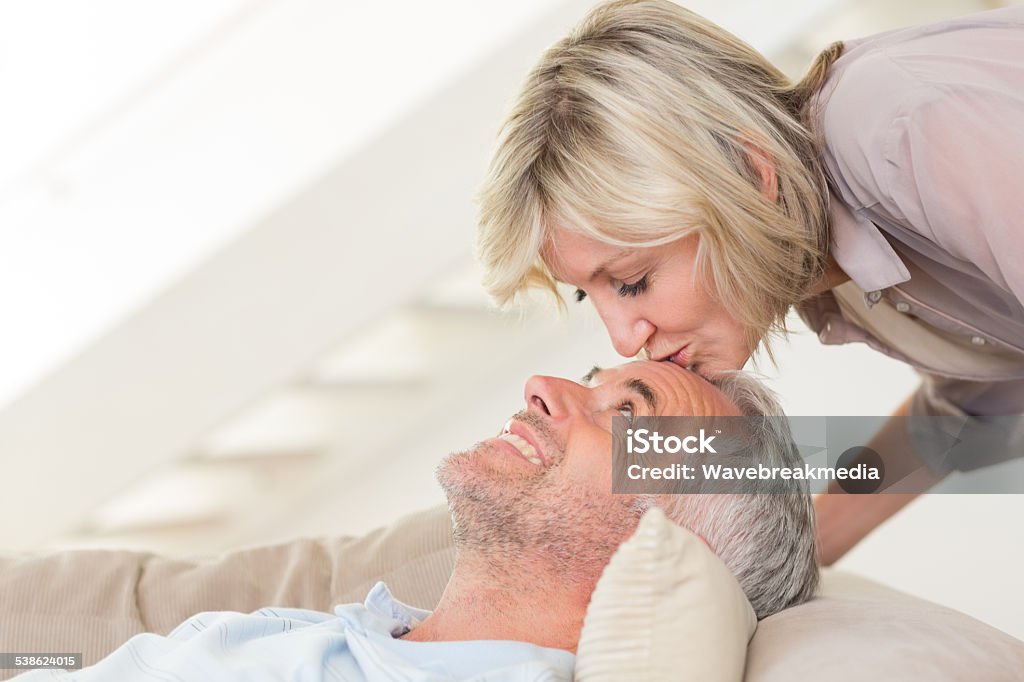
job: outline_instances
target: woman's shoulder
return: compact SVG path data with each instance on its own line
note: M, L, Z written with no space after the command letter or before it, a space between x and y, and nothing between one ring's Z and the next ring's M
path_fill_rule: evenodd
M829 143L859 135L877 141L877 133L891 127L893 121L913 115L936 100L948 100L966 97L1011 95L1019 97L1024 90L1024 5L964 16L924 25L890 31L873 36L846 42L843 55L834 64L827 80L812 103L812 125L819 127Z
M845 56L833 66L833 71L810 109L810 126L820 142L823 161L840 197L852 208L859 209L878 204L885 193L891 171L888 158L889 141L900 121L912 117L929 97L930 87L913 78L897 65L883 49L859 53L853 61Z
M1020 199L1016 169L1024 153L1024 128L1021 124L1024 97L1024 8L1015 8L1015 13L993 12L921 29L857 42L835 64L812 114L811 126L822 140L821 154L836 196L848 207L894 232L907 231L923 237L949 255L982 271L994 284L1024 300L1024 273L1015 260L1024 244L1019 231L1006 229L1019 221Z
M832 175L848 184L845 199L858 208L878 203L887 192L895 169L905 165L900 157L907 149L904 139L908 131L919 130L956 135L961 127L970 128L974 122L968 119L983 110L994 114L1003 109L1024 107L1024 7L1015 7L877 35L849 42L843 55L833 66L828 79L811 106L810 124L822 141L824 160Z

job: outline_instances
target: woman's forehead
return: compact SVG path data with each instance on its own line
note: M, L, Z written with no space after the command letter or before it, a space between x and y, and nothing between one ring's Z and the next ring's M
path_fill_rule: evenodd
M582 284L590 280L604 269L629 256L636 250L601 242L585 234L564 228L554 228L546 234L541 247L540 256L554 277L561 281L570 281Z

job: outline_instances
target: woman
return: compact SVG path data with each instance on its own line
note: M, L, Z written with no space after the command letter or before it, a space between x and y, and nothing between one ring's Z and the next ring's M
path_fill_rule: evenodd
M705 375L742 366L757 346L784 329L784 317L793 305L825 344L862 341L919 369L923 384L896 415L1024 415L1024 187L1017 168L1024 155L1024 8L1001 10L831 46L820 55L804 79L794 85L755 50L713 24L667 1L641 0L606 4L595 8L572 34L548 50L530 75L505 125L481 197L479 248L491 294L503 304L527 286L568 283L595 305L619 354L673 361ZM828 496L817 499L822 560L829 564L908 501L913 495ZM915 471L919 488L932 484L954 468L970 468L978 462L956 460L892 419L871 444L884 453L904 453L887 482ZM1012 454L1024 450L1019 440L1006 444Z

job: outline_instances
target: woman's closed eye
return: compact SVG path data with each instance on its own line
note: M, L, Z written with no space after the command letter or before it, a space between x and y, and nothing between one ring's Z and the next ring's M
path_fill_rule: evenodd
M616 293L621 297L634 297L640 295L646 291L649 285L648 276L644 275L635 282L631 283L621 282L616 288ZM578 287L573 294L576 302L581 302L587 298L587 293Z
M633 297L638 296L644 292L648 286L648 278L646 274L633 283L629 283L621 282L618 288L617 292L620 297Z

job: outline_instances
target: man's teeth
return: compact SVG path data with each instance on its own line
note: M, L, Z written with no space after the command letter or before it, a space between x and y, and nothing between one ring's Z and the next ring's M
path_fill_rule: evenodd
M511 433L503 433L498 438L512 444L527 460L536 465L541 465L543 462L537 455L536 449L527 441L518 435Z

